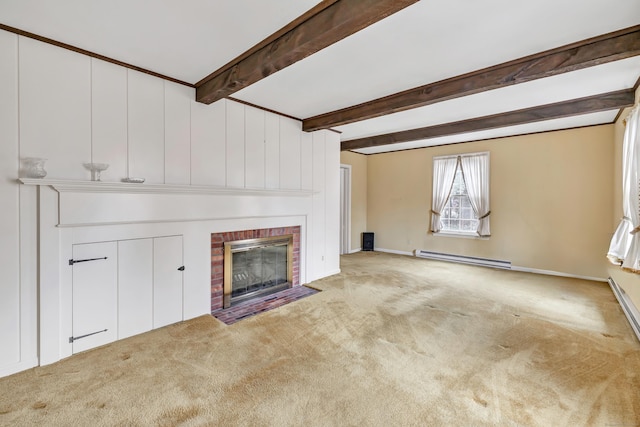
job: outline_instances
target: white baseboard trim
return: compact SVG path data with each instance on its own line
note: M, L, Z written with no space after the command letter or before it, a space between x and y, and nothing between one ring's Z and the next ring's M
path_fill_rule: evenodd
M356 253L362 251L362 248L356 248L358 249L353 249L348 252L350 254Z
M33 358L31 359L7 366L1 367L0 370L0 378L8 376L38 366L38 358Z
M341 269L337 269L337 270L330 271L323 277L328 277L334 275L339 274L341 273Z
M620 288L613 278L609 277L608 282L614 294L638 339L640 342L640 313L631 300L621 287Z
M393 254L404 255L413 256L414 254L413 252L401 251L389 249L374 247L374 251L389 253Z
M603 278L588 276L577 275L561 272L524 267L511 265L511 270L515 271L547 275L578 279L595 281L602 282L607 282L607 279Z

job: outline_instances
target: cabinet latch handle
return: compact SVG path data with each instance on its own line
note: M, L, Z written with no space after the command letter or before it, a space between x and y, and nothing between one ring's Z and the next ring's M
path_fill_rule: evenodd
M176 270L180 271L184 271L185 269L185 267L183 266L181 266Z

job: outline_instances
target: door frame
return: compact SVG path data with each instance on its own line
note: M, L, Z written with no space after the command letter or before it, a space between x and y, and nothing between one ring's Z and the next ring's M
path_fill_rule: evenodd
M349 254L351 250L351 200L352 166L347 164L340 164L340 255Z

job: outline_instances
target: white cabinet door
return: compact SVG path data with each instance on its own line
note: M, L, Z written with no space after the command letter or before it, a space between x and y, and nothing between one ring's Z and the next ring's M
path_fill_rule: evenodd
M137 239L137 240L118 241L118 340L151 330L153 325L153 239Z
M183 249L182 236L170 236L166 237L153 238L153 251L153 328L157 328L183 320L183 274L180 269L183 265Z
M73 312L72 343L73 353L79 352L111 342L117 339L117 242L112 242L73 245L73 268L72 284Z

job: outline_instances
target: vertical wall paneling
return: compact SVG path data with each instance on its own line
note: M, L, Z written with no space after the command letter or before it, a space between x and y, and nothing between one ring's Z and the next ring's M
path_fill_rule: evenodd
M246 185L247 188L265 188L265 111L253 107L245 106L245 147L246 151L245 155Z
M92 58L91 63L91 146L92 150L91 161L97 163L109 163L109 168L101 174L101 181L118 181L127 176L127 75L126 69L107 62Z
M153 239L136 239L117 242L118 248L118 340L147 331L152 329L153 314L152 310L153 294Z
M164 183L164 177L164 85L162 79L132 70L127 70L128 76L128 143L129 177L144 178L149 183Z
M91 161L91 118L90 57L24 37L19 37L20 145L21 157L36 157L47 158L46 169L48 173L47 178L88 180L91 173L82 165Z
M0 343L0 368L20 362L21 350L20 346L21 328L20 274L19 241L19 186L14 182L18 176L18 75L17 36L0 30L0 201L0 243L0 268L3 284L0 288Z
M265 187L269 189L276 189L280 188L280 120L278 115L269 112L265 112Z
M226 178L226 183L227 187L232 187L243 188L245 184L245 105L232 101L226 103L227 112L226 119L226 153L227 157Z
M59 283L62 263L58 257L52 257L48 254L58 254L60 247L60 233L57 227L58 221L58 194L51 186L39 186L37 190L38 197L37 206L39 210L37 217L39 233L34 234L40 239L36 242L38 264L37 271L33 273L38 277L39 300L57 302L61 300L61 290ZM40 304L39 314L40 364L48 364L58 361L61 356L61 341L65 338L61 338L61 321L63 314L58 303ZM21 245L26 243L21 241Z
M340 135L334 132L324 130L325 134L325 154L326 158L325 163L326 168L325 177L325 222L326 274L330 275L339 272L340 266L340 261L339 257L340 251Z
M306 132L302 132L301 135L300 145L301 169L301 190L313 190L313 137L312 133Z
M165 183L170 184L190 184L190 172L191 128L190 109L191 101L195 96L195 89L171 82L165 80L164 84L165 96Z
M300 165L301 157L300 146L301 132L301 122L285 117L280 117L280 188L285 189L301 189L301 169Z
M38 253L37 232L38 222L37 199L37 188L30 186L20 186L19 191L20 214L19 227L19 251L19 259L21 298L20 304L21 332L21 362L22 370L37 365L38 359L38 291L37 277L38 263ZM24 365L30 360L31 364Z
M325 269L325 175L326 171L325 152L325 132L321 131L313 133L313 175L312 183L314 193L312 197L311 242L310 266L313 274L312 281L324 277Z
M226 150L225 137L226 115L225 100L221 100L209 105L202 104L191 100L191 185L207 185L224 186L226 179Z

